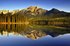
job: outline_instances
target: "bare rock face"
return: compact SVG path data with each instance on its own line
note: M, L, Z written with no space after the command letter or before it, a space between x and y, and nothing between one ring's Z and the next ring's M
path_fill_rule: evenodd
M31 6L26 9L30 11L32 15L42 15L46 13L46 10L41 8L39 8L36 6Z

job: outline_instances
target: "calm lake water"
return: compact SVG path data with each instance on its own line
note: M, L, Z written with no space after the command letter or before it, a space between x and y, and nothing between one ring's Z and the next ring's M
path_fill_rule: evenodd
M70 30L68 29L52 28L42 28L44 27L40 28L28 28L27 25L25 29L24 25L9 25L11 26L7 25L1 25L0 30L0 46L70 46L70 33L69 35Z
M70 46L70 34L68 34L60 35L56 37L52 37L49 35L45 36L35 40L28 38L27 38L23 36L19 36L11 34L9 35L11 36L6 37L8 36L4 36L0 35L0 46Z

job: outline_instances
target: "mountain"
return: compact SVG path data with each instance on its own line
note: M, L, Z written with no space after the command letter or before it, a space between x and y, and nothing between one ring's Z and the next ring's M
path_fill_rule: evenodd
M45 15L49 16L58 17L70 16L70 13L58 10L59 9L52 8L54 9L52 9L45 13Z
M26 7L26 11L24 13L28 15L35 15L33 16L39 15L43 15L47 12L45 11L49 11L44 9L43 9L36 6L31 6L27 8ZM22 11L23 11L23 10L22 9Z
M24 9L18 10L14 10L11 12L8 10L0 10L0 15L3 11L3 14L6 14L10 12L12 14L16 14L27 15L40 16L45 16L43 15L56 17L59 16L57 17L61 16L60 17L66 16L70 16L70 13L58 10L59 9L54 8L50 10L48 10L35 6L31 6L29 7Z
M57 9L54 8L49 11L50 12L54 13L58 13L61 12Z

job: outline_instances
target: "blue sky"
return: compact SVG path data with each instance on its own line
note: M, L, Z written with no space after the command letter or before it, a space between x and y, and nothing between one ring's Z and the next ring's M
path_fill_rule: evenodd
M0 0L0 10L4 9L8 10L21 9L28 8L26 7L32 6L36 6L40 7L44 9L50 10L50 9L54 8L68 12L70 12L70 0Z

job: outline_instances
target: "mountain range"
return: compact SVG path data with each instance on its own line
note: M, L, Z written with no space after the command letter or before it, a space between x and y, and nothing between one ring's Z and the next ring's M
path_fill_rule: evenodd
M9 13L14 14L18 13L19 14L32 15L37 16L35 15L39 16L38 15L50 16L59 17L70 16L70 13L69 12L61 11L55 8L50 9L52 10L47 10L40 8L36 6L31 6L25 9L18 10L14 10L10 12L9 10L0 10L0 15L1 13L5 14Z

